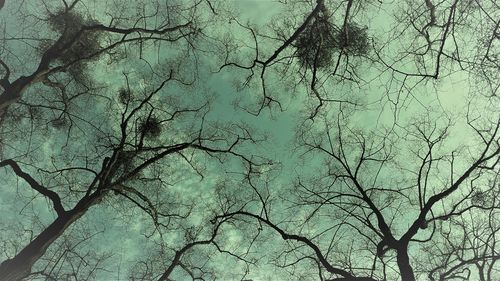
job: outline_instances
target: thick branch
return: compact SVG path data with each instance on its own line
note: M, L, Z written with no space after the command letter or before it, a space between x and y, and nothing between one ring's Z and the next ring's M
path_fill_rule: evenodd
M30 175L22 171L22 170L19 166L15 161L11 159L7 159L0 162L0 167L11 166L15 174L25 180L32 188L52 201L54 209L57 212L58 216L62 216L66 212L63 207L59 196L56 192L52 191L41 185Z
M450 187L441 192L436 194L429 198L429 199L421 211L418 218L414 222L408 230L402 237L399 241L405 242L409 241L417 232L420 226L425 220L427 215L430 211L434 205L436 203L442 200L457 190L462 183L470 177L473 172L482 167L486 162L495 157L500 155L500 147L497 147L490 155L486 155L494 141L500 128L500 121L496 126L494 131L490 139L487 143L486 146L478 160L473 163Z
M284 240L293 240L301 242L305 244L314 251L319 260L328 272L342 276L343 278L330 280L341 280L364 281L375 281L375 279L367 277L355 277L350 273L342 269L337 268L331 265L321 251L317 245L307 238L299 235L289 234L267 219L261 217L257 215L244 211L236 211L238 212L229 213L223 216L225 217L230 217L240 215L244 216L248 216L256 219L260 222L264 223L279 233ZM218 216L220 219L222 216Z

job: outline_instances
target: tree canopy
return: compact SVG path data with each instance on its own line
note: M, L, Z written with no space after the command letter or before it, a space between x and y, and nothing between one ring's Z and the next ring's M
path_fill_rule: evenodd
M499 45L500 6L493 0L398 1L270 0L227 1L209 0L138 1L52 0L14 1L0 1L0 127L0 277L0 281L35 280L333 280L337 281L496 280L500 278L500 152Z

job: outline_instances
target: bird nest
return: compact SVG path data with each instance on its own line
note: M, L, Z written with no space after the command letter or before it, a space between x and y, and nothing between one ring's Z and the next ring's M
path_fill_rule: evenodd
M161 124L159 120L155 117L150 117L140 123L139 128L140 133L144 136L148 138L156 138L160 136L162 130L161 129Z
M342 52L349 55L358 56L365 55L369 49L369 42L367 28L359 26L353 23L349 23L344 27L338 27L330 23L327 17L323 15L318 15L300 34L294 43L296 50L296 55L301 65L308 68L323 68L330 65L333 54L338 52Z

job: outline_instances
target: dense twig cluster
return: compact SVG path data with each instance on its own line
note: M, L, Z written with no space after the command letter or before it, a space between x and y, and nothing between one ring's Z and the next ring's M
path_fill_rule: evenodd
M222 1L122 1L120 8L86 0L34 1L45 8L45 17L27 1L7 1L7 6L1 11L13 11L0 35L0 183L11 209L5 208L0 231L0 281L37 280L115 280L126 276L135 281L200 280L253 280L272 273L273 280L379 281L384 280L494 280L500 273L499 239L500 121L498 106L498 22L493 1L408 1L401 3L374 1L295 0L277 1L279 15L262 26L244 21ZM243 104L257 105L257 110L244 109L228 92L247 89L250 97L242 95ZM371 26L372 9L390 16L389 25ZM244 82L214 87L214 81L225 83L228 76L214 75L213 67L222 73L232 67L229 78ZM21 34L12 30L12 23L23 25ZM284 119L273 110L291 111ZM271 108L272 122L261 110ZM256 100L254 86L263 92ZM100 248L112 247L113 256ZM286 95L289 107L280 101ZM207 94L215 89L224 93Z
M354 23L348 23L343 27L338 27L331 23L325 12L318 14L301 33L295 41L294 45L297 50L297 56L299 61L302 66L310 68L323 68L332 66L332 58L335 53L343 52L348 55L357 56L367 55L370 47L369 39L366 27L361 27Z

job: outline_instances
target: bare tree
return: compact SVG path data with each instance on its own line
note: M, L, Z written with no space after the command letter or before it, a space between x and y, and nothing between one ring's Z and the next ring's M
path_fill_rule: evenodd
M257 26L234 20L242 32L247 33L249 37L244 47L253 51L254 57L229 55L223 68L240 69L245 78L241 86L253 87L257 83L261 88L262 96L259 107L251 112L258 115L264 107L286 108L282 105L291 91L287 89L285 96L276 94L271 83L265 83L277 76L286 81L281 87L292 84L292 91L302 92L315 97L315 103L310 105L310 117L314 118L325 103L341 103L360 104L358 95L352 93L364 92L363 86L380 79L383 87L388 87L388 94L385 100L391 103L404 103L407 97L412 97L409 90L420 84L428 85L457 71L482 81L488 89L486 96L496 96L499 85L494 77L498 71L498 51L495 45L498 40L498 23L496 12L498 5L493 1L406 1L399 3L376 1L340 1L319 0L315 1L282 1L280 6L276 4L282 11L266 25ZM331 91L339 85L342 90ZM376 71L362 71L369 68ZM350 93L344 95L344 88Z
M319 265L320 280L417 280L421 274L427 274L433 279L438 272L441 280L467 269L470 278L485 280L496 274L495 261L498 257L494 242L498 234L495 215L498 210L498 203L494 196L498 191L498 165L500 161L500 121L497 114L493 114L484 119L469 119L469 129L462 128L472 134L475 141L470 147L445 145L452 141L451 132L454 128L446 119L438 118L430 112L428 116L384 129L382 125L371 128L353 126L352 118L360 111L351 111L340 108L340 112L325 116L299 130L298 141L307 160L303 165L309 166L298 178L293 198L287 197L290 203L280 207L262 203L262 208L275 210L274 214L249 211L244 208L231 210L221 217L239 220L243 217L255 218L256 223L272 229L284 240L293 241L291 249L285 251L288 257L297 255L297 264L311 258ZM439 248L439 260L434 262L436 269L429 269L419 257L423 256L431 258ZM291 215L289 220L278 212L284 208ZM468 270L470 265L478 265L478 270ZM475 216L473 223L469 215Z
M121 59L127 58L131 53L126 54L123 49L127 46L136 50L137 59L149 60L146 54L153 44L158 51L170 44L181 43L191 46L200 33L203 23L198 17L196 10L201 1L187 4L177 3L166 4L158 2L144 3L130 3L118 1L115 3L118 8L105 7L104 14L99 14L97 10L89 10L81 0L69 2L63 0L58 2L42 1L30 3L25 2L9 3L9 10L15 12L5 24L10 29L4 29L1 40L6 43L2 46L0 63L2 70L0 105L2 116L6 114L9 106L21 100L25 92L32 86L40 83L61 93L61 102L67 106L73 97L68 97L65 88L73 82L92 87L83 81L85 77L89 77L88 71L91 66L96 64L98 59L108 57L111 63L116 63ZM15 26L20 17L24 17L24 26ZM37 11L32 14L31 10L36 7ZM107 22L101 23L98 18ZM19 33L23 36L12 35Z
M172 215L168 208L163 211L161 196L156 194L163 188L168 188L169 167L168 163L172 157L191 165L196 172L202 173L192 159L197 156L196 150L215 157L220 154L234 155L250 165L253 161L234 151L238 145L252 139L244 128L233 128L231 133L220 128L210 129L204 120L207 108L206 104L192 108L168 108L165 98L158 97L166 85L175 80L172 74L153 89L127 101L121 111L111 115L118 123L99 126L93 125L91 120L82 120L74 121L73 125L81 130L83 126L93 127L94 138L87 139L92 143L97 138L101 143L92 148L82 151L77 146L90 145L73 141L80 133L91 134L90 128L79 132L68 132L67 143L63 144L61 158L57 159L55 153L49 165L23 164L30 158L6 159L1 161L1 166L10 169L13 175L26 183L50 202L57 217L19 252L1 265L2 280L16 280L26 276L35 262L45 253L47 249L66 229L87 212L89 208L100 202L109 194L115 193L129 200L146 212L158 226L167 224ZM181 124L187 120L191 130L183 130ZM173 134L166 136L163 128ZM42 180L36 179L34 173L39 174ZM50 186L66 187L59 190ZM140 186L148 186L147 191ZM158 102L163 107L157 107Z
M47 279L70 278L93 278L102 260L96 255L76 253L72 246L67 246L59 239L66 233L94 206L112 202L125 208L136 208L144 212L153 223L152 233L171 227L174 221L188 217L194 205L168 197L170 188L188 180L187 173L194 179L203 179L208 168L215 169L207 159L215 159L213 163L229 161L234 165L240 162L242 168L259 165L260 160L238 152L239 146L257 141L252 135L252 130L242 125L214 125L210 118L211 98L198 91L187 98L185 93L198 86L199 57L211 43L217 43L202 33L207 14L218 14L211 1L133 3L123 2L123 7L90 10L86 3L78 1L39 1L37 13L32 11L34 3L8 3L4 10L17 11L9 23L18 23L20 15L26 18L21 37L11 27L3 30L0 62L2 71L0 102L2 153L0 166L6 173L2 180L8 187L17 182L22 190L16 198L28 206L42 198L50 205L51 212L38 216L35 211L29 215L44 221L32 230L30 237L22 237L14 249L7 251L0 266L0 280L17 280L43 276ZM122 73L111 76L116 85L105 84L94 72L107 58L114 67L123 69ZM194 245L212 242L213 238L204 241L189 241L173 258L172 267L178 265L180 256ZM95 268L82 274L82 263L87 269L93 262ZM59 272L58 268L73 268L71 273ZM167 268L161 280L165 280L172 269ZM209 8L198 13L200 5ZM114 196L119 196L122 201L110 200ZM156 50L158 55L153 59L152 50ZM107 23L100 23L97 19L106 19ZM123 60L129 65L120 66Z
M311 0L276 1L277 16L254 24L221 3L210 0L176 1L117 1L101 6L95 1L39 1L0 2L1 13L10 12L0 33L0 168L14 219L0 225L8 233L1 241L0 280L62 280L124 278L132 280L250 280L255 279L340 280L494 280L498 274L498 173L500 162L500 117L498 113L498 19L494 1L406 1L400 2ZM119 240L107 227L90 228L102 219L132 228L127 234L141 247L141 256L121 268L121 258L91 242L106 237ZM272 145L282 128L270 128L270 138L261 137L252 125L272 126L263 109L283 111L289 106L294 115L285 122L296 122L296 132L286 131L292 141L289 148ZM238 83L228 91L249 90L250 95L238 98L210 95L210 75L227 74ZM226 122L227 104L218 103L230 101L254 116L237 115L253 124ZM461 80L454 101L440 92ZM132 230L134 220L141 229Z
M266 78L276 75L295 85L292 89L293 94L307 92L316 97L317 104L311 108L310 120L300 125L297 148L308 161L300 164L306 168L296 182L296 198L276 196L289 203L285 208L262 202L262 210L275 209L274 218L268 212L234 208L221 217L238 219L249 217L274 230L284 239L296 241L284 253L282 259L295 258L295 263L285 263L293 268L312 259L319 265L319 280L369 278L377 280L414 280L435 274L447 278L466 267L472 278L487 278L482 268L470 270L465 265L436 265L436 269L421 270L419 254L433 243L453 244L455 238L440 236L450 224L443 224L440 220L453 220L457 231L470 238L473 231L463 228L466 213L481 212L476 201L479 196L492 199L494 193L483 193L478 185L498 189L490 180L498 169L499 149L498 84L492 78L498 76L497 49L498 20L493 15L498 5L492 2L470 1L419 2L409 1L398 6L374 1L344 2L316 1L286 2L284 6L288 16L274 21L270 32L265 33L250 25L237 22L240 27L248 32L254 45L255 57L251 60L227 60L225 67L238 68L248 73L245 86L255 77L259 80L263 95L257 114L265 107L275 103L281 108L278 95L271 96ZM461 90L454 94L461 111L451 114L442 104L438 89L458 78L468 81ZM469 253L464 255L458 246L446 256L458 255L463 260L474 256L494 272L490 255ZM363 24L368 9L378 9L388 24ZM496 236L496 228L481 225L481 239ZM382 88L372 99L359 96L373 86ZM353 63L357 59L373 69L364 72ZM284 218L277 209L290 211L291 219ZM482 206L495 214L497 205ZM376 33L378 28L385 28L386 34ZM472 110L471 100L480 105ZM469 249L479 250L477 244ZM292 6L298 13L291 13Z
M498 201L498 174L482 187L476 183L470 194L470 204L461 208L457 208L445 216L437 217L433 219L439 221L439 231L436 235L436 243L425 248L426 254L422 262L423 270L427 271L430 280L446 280L461 279L465 280L473 278L480 280L494 280L499 273L497 262L500 259L497 244L499 236L498 215L499 206Z

